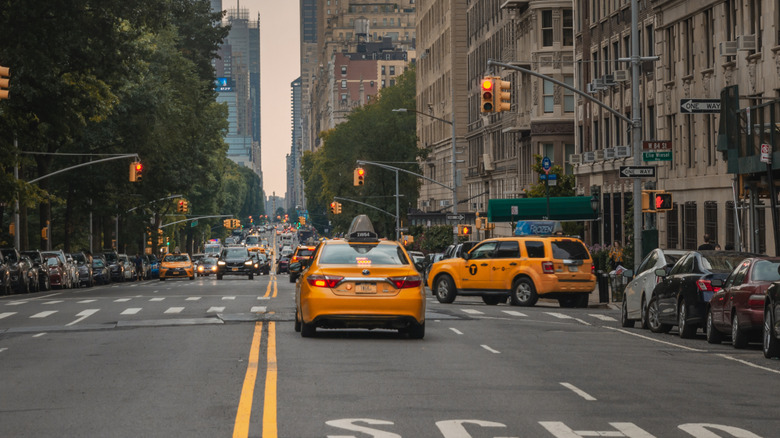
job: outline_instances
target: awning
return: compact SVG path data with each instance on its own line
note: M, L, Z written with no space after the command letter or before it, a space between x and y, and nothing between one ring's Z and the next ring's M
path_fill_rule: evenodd
M591 198L584 196L577 196L573 197L549 197L549 217L547 217L547 197L537 198L489 199L487 215L490 222L508 222L522 220L536 220L545 219L561 221L590 221L598 219L598 213L591 208ZM512 206L516 206L517 214L512 214Z

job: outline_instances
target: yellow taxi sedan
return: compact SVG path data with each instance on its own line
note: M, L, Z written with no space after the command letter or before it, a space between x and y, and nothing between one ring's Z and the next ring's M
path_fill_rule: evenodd
M169 278L183 278L187 277L191 280L195 280L195 272L193 264L188 254L184 253L175 253L165 255L162 260L159 271L159 278L161 282Z
M305 337L315 336L317 328L335 329L344 328L394 329L414 339L423 339L425 332L425 294L421 276L404 248L396 241L379 241L368 216L361 215L354 219L346 240L322 240L311 258L307 269L302 272L296 286L296 309L295 330Z

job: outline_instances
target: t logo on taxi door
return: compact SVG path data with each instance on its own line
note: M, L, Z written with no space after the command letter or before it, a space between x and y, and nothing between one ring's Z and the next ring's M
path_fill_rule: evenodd
M476 275L478 269L476 264L473 264L469 266L469 271L471 275Z

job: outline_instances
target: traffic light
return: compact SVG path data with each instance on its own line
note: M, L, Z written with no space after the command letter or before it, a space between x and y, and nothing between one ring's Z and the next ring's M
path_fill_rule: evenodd
M353 185L356 186L362 186L364 183L365 174L365 170L364 169L359 167L354 170Z
M656 211L667 211L673 209L672 193L662 192L656 192L654 195L654 203Z
M339 202L337 202L336 205L336 212L337 214L341 214L342 212L342 204Z
M654 204L652 210L651 207L650 198L653 193L652 191L644 190L642 190L641 195L641 206L642 212L654 212Z
M43 240L49 240L49 221L47 221L46 226L41 229L41 236Z
M332 214L337 214L336 211L336 202L334 201L335 202L331 202L330 206L330 210Z
M495 108L495 112L507 111L511 110L511 92L510 94L511 82L501 80L500 77L494 77L494 83L498 89L496 91Z
M467 237L472 235L473 233L473 228L475 228L471 225L458 224L458 235L461 236L465 236Z
M481 113L492 113L495 111L494 88L494 79L491 77L484 77L481 82Z
M9 98L10 71L9 67L0 66L0 100Z
M187 213L188 212L189 212L188 202L189 201L185 200L183 202L183 212Z
M230 228L231 223L230 219L224 219L223 222L223 227L226 228Z
M179 200L178 203L177 208L177 212L184 212L185 210L185 206L184 208L185 202L184 200Z
M15 236L15 223L14 225L13 223L9 225L9 234L13 236Z
M140 162L136 162L132 163L133 170L131 171L131 175L134 174L134 178L133 180L133 176L131 176L131 181L138 182L142 181L143 173L143 166L141 162L139 161Z

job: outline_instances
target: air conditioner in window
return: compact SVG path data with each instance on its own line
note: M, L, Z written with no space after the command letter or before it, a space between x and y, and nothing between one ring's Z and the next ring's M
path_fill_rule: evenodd
M430 207L430 201L422 201L422 207Z
M719 50L720 56L736 56L738 47L737 41L724 41L719 43Z
M586 92L590 94L594 94L598 92L598 88L597 90L593 85L593 83L588 83L586 87Z
M582 155L582 159L583 163L594 162L595 160L595 153L592 151L587 151L589 152L584 152Z
M605 149L604 150L604 159L612 159L616 158L615 148L607 148Z
M601 149L594 151L594 158L596 161L600 161L605 159L605 156L604 149Z
M605 87L606 86L611 86L616 85L615 78L614 80L614 75L610 74L605 74L607 75L602 76L601 80Z
M568 158L568 163L571 164L580 164L582 161L582 155L578 154L570 154Z
M624 82L629 80L630 78L630 72L627 70L617 70L613 72L615 82Z
M615 146L615 156L616 158L629 157L631 156L631 147L629 146Z
M603 76L600 78L598 78L593 81L593 86L595 89L600 90L606 89L606 84Z
M484 167L485 171L491 171L495 170L494 165L489 154L483 154L483 159Z
M757 46L756 35L741 35L737 37L737 51L753 51L757 50Z
M445 207L451 205L451 204L450 200L440 200L439 202L439 206L441 207Z

